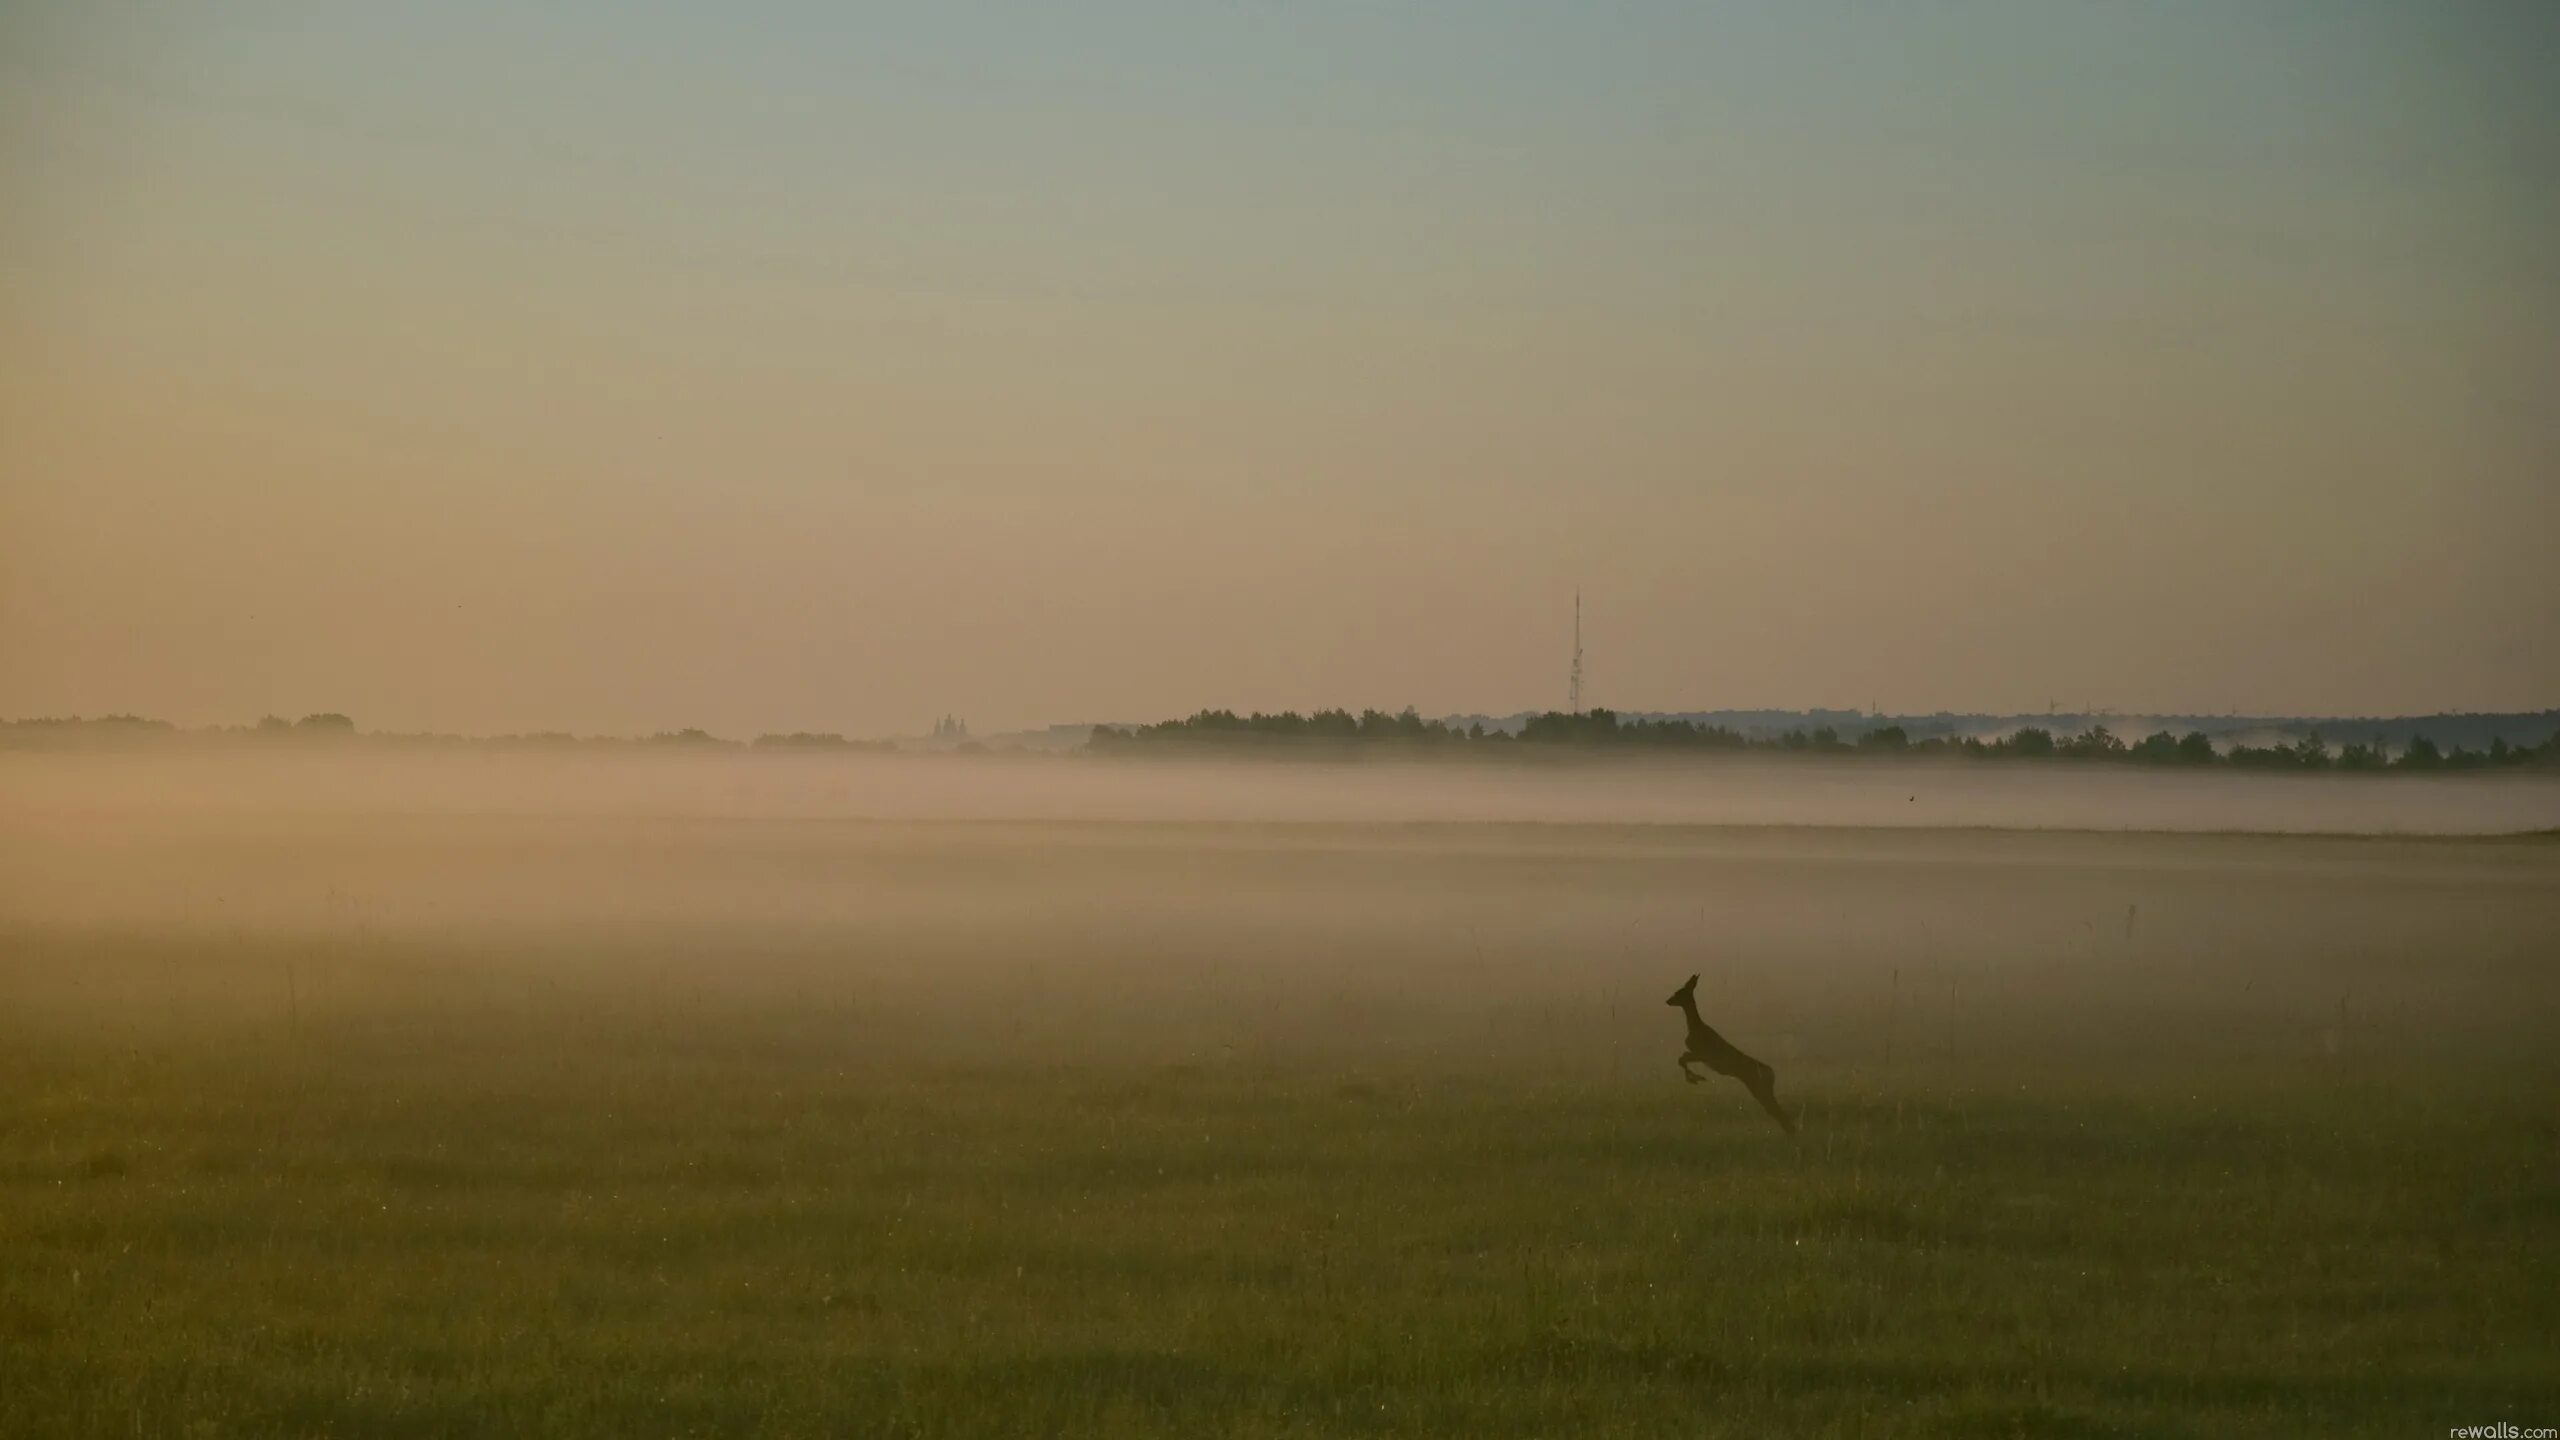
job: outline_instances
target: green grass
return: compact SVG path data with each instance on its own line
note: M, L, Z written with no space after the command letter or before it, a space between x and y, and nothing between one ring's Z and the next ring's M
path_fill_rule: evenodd
M2433 1435L2458 1424L2560 1424L2560 852L2544 843L1634 831L535 824L312 821L306 834L101 830L0 842L0 1434L38 1436ZM1709 1019L1775 1064L1806 1129L1784 1137L1734 1085L1680 1085L1668 989L1695 968Z
M2261 1066L2101 1085L2022 1073L1970 1086L1826 1088L1791 1142L1731 1093L1660 1083L1381 1070L1334 1074L1210 1067L877 1072L734 1020L707 1042L592 1033L496 1047L432 1025L311 1037L294 1056L212 1045L117 1057L49 1051L10 1063L0 1126L0 1428L27 1435L866 1434L2421 1434L2451 1423L2560 1416L2560 1186L2549 1106L2510 1087L2412 1089L2389 1070Z

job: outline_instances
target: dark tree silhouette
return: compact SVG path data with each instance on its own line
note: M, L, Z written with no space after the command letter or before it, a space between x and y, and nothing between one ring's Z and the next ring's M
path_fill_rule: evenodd
M2126 757L2144 764L2162 765L2179 763L2183 760L2177 739L2166 731L2156 731L2129 747Z
M1294 742L1318 742L1327 747L1382 745L1462 751L1519 746L1629 753L1739 750L1961 757L2236 768L2291 772L2474 769L2527 764L2560 766L2560 731L2533 746L2515 746L2499 738L2480 751L2457 746L2449 756L2423 736L2414 736L2397 760L2390 759L2382 737L2333 752L2317 731L2288 732L2291 737L2219 751L2207 733L2155 731L2131 745L2100 722L2062 739L2043 726L2027 725L2000 739L1938 734L1915 740L1905 724L1879 724L1848 741L1830 724L1757 739L1734 729L1678 717L1659 720L1624 716L1605 708L1528 715L1516 735L1474 721L1463 727L1424 718L1410 706L1391 712L1374 709L1240 714L1226 709L1202 710L1187 718L1134 727L1095 726L1089 748L1099 751L1182 744L1217 747L1262 747L1282 754ZM821 737L767 736L759 745L831 743ZM711 740L697 731L659 738Z
M2083 732L2059 743L2056 748L2059 754L2073 759L2113 759L2123 755L2127 747L2102 724L2094 724Z

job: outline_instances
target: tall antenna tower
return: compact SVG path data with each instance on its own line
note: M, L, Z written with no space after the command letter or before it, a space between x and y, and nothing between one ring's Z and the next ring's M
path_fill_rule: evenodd
M1582 710L1582 684L1583 654L1581 630L1581 594L1578 584L1575 591L1574 640L1569 676L1568 699L1568 713L1579 714Z

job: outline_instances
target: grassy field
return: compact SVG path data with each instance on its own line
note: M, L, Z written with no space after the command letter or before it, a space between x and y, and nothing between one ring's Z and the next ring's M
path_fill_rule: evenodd
M31 1435L1341 1435L2434 1434L2467 1423L2560 1424L2559 845L2467 842L1480 827L937 827L762 823L488 825L459 821L11 839L0 1028L0 1432ZM1710 1020L1776 1065L1805 1133L1782 1136L1735 1087L1678 1083L1679 1018L1659 1001L1691 969Z

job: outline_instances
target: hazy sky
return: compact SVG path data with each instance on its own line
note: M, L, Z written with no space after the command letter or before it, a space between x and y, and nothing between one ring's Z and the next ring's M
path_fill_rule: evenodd
M902 732L956 710L982 729L1228 707L1561 705L1574 583L1586 587L1591 700L1638 710L1750 705L2378 712L2560 705L2560 5L2463 3L1807 5L1409 3L659 4L0 3L0 715L132 710L192 723L344 709L369 728Z

